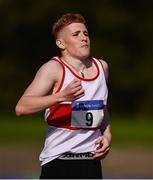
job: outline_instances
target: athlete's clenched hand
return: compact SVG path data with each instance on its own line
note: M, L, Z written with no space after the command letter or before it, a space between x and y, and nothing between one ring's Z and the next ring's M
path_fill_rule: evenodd
M68 85L67 85L63 91L61 91L61 95L63 99L63 100L68 101L69 101L81 98L83 95L84 97L84 90L81 84L81 81L77 79L72 80Z

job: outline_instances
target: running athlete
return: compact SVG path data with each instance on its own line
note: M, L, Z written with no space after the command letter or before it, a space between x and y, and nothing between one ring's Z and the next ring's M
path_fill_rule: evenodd
M102 179L101 161L108 153L110 149L111 139L110 123L108 118L107 101L108 92L106 79L107 79L108 66L105 61L90 56L90 41L84 17L79 14L68 13L62 16L53 26L53 34L56 40L56 44L60 50L61 56L55 56L41 67L36 74L35 78L25 91L16 106L16 113L18 116L36 113L45 110L45 120L48 125L48 129L45 142L44 147L40 155L41 166L42 166L40 178L43 179L53 178L58 179L89 179Z

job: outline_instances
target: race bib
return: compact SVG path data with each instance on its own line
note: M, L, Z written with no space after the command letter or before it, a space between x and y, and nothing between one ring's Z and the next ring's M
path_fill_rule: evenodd
M102 122L104 115L103 107L104 108L103 100L93 100L91 101L73 101L72 104L72 108L71 125L72 127L83 128L95 128L100 126Z

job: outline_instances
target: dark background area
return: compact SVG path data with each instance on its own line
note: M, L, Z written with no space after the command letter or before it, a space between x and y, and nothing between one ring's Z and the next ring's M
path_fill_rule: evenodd
M91 49L93 56L106 60L109 65L109 102L110 112L114 114L122 113L121 114L127 113L146 116L152 115L153 99L153 75L152 71L153 63L152 57L153 43L153 25L152 21L153 15L153 5L152 1L136 0L114 1L110 0L94 1L87 2L85 1L72 1L68 0L62 1L57 0L55 1L51 0L37 1L24 0L20 1L16 0L0 0L0 19L1 23L0 34L0 74L1 86L0 90L1 94L1 102L0 107L3 112L10 112L14 111L14 107L19 98L27 86L32 80L36 72L42 64L46 62L54 55L58 54L58 51L56 47L51 33L52 25L62 14L69 12L81 13L86 18L91 40Z
M54 39L51 33L53 23L62 15L69 12L80 13L85 17L91 41L91 52L94 57L103 59L109 64L109 81L108 85L109 91L108 107L110 112L112 132L113 136L110 155L104 161L103 166L105 178L153 178L153 136L152 132L153 118L153 57L153 1L147 0L97 0L93 1L71 0L8 0L0 0L0 79L1 83L0 90L0 157L0 178L39 178L40 169L38 157L43 147L44 140L46 129L46 125L43 119L43 113L35 116L21 117L16 117L14 109L17 102L23 93L26 87L30 84L41 65L51 59L52 56L60 54L55 44Z

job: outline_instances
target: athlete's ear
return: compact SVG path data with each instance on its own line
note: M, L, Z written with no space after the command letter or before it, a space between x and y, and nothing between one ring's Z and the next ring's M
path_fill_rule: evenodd
M65 48L65 47L64 43L62 39L56 39L56 45L62 50L66 49Z

